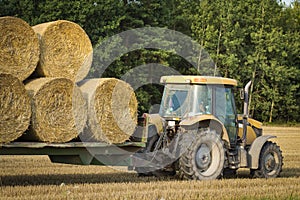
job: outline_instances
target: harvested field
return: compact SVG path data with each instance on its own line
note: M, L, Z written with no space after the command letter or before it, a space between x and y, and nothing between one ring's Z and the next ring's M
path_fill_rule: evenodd
M249 179L249 170L238 170L238 178L232 178L210 181L180 181L172 177L163 177L159 178L149 177L139 177L134 173L129 173L108 167L96 166L80 166L56 164L51 164L47 156L0 156L0 198L3 199L148 199L222 199L300 199L300 153L299 149L300 139L300 128L272 128L267 127L264 134L273 134L279 137L276 140L283 150L284 162L283 170L281 177L273 179Z
M26 92L25 87L21 81L17 78L9 74L0 74L0 143L7 143L12 141L20 137L27 129L30 123L31 112L31 108L30 99Z
M79 81L85 78L89 71L92 63L93 50L91 42L88 36L82 28L76 23L65 20L59 20L57 21L49 22L33 26L33 30L39 35L40 49L41 52L39 64L36 71L40 76L51 77L63 77L68 78L74 81Z
M22 81L29 77L30 75L35 69L38 63L40 50L39 49L39 41L37 36L33 30L28 23L21 19L15 17L11 17L0 17L0 34L1 38L0 45L0 73L4 73L11 74L18 78Z
M100 79L87 79L80 82L78 84L88 103L88 128L80 138L84 141L102 141L108 143L122 143L128 139L133 133L136 127L137 115L137 100L134 91L128 83L114 78L102 78Z
M31 124L29 132L23 135L23 139L36 141L49 142L67 142L75 138L82 132L86 122L87 114L86 105L82 94L79 88L70 80L66 78L40 78L31 81L25 85L26 89L31 96L32 112Z

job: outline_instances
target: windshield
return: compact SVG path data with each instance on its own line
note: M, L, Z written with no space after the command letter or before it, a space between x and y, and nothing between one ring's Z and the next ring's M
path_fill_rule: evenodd
M191 116L202 114L211 114L212 96L212 87L205 85L186 85L166 84L160 108L160 115L163 117L177 117L181 118Z
M192 86L190 85L166 85L165 88L161 104L160 111L160 115L163 117L180 117L180 118L186 113L187 113L190 108L190 93Z

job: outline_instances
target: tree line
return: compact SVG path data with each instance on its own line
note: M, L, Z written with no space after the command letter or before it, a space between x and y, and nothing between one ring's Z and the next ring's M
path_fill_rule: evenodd
M250 80L254 83L251 88L250 103L250 113L254 118L266 122L300 122L300 116L300 1L296 0L289 6L279 1L273 0L246 0L242 1L228 0L109 0L74 0L70 1L46 0L0 0L0 16L15 16L23 19L31 25L62 19L73 21L82 26L89 36L95 48L108 38L124 31L145 27L161 27L180 32L192 38L200 44L210 55L221 76L237 79L241 87ZM156 49L139 49L124 54L116 59L101 75L105 77L121 77L133 68L150 63L157 63L171 68L183 74L202 74L192 67L190 63L173 52ZM150 106L161 102L162 86L155 84L146 84L136 90L137 97L139 102L139 113L149 112ZM101 63L94 62L89 77L98 77ZM242 107L239 103L238 108Z

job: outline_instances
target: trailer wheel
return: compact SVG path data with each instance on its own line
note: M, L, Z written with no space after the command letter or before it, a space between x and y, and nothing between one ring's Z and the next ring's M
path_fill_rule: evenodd
M225 158L225 151L222 142L220 138L216 133L211 131L207 131L207 132L199 134L193 142L188 148L181 156L179 160L179 174L181 178L186 179L207 180L216 179L222 176L224 166Z
M259 164L259 165L258 169L251 169L250 171L250 175L254 178L274 178L278 176L279 176L280 172L282 171L283 159L282 153L279 146L272 142L268 141L264 145L260 153Z

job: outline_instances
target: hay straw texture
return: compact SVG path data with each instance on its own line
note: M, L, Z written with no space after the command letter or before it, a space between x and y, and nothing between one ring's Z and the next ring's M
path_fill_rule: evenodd
M108 143L122 143L128 139L135 129L137 121L137 102L135 94L131 86L125 82L114 78L102 78L100 79L88 79L83 81L78 84L88 103L88 129L79 137L84 141L100 141Z
M39 43L38 38L36 34L33 30L26 22L21 19L13 17L0 17L0 73L12 74L14 76L18 78L22 81L29 77L29 76L35 69L38 63L40 50L39 49Z
M59 21L50 22L37 25L33 27L34 31L39 35L40 47L41 55L39 64L37 68L37 72L40 76L51 77L63 77L68 78L74 81L79 81L83 79L88 73L90 69L92 62L93 48L90 40L88 36L82 28L77 24L69 21L63 20L57 20Z
M20 137L25 131L28 127L30 123L31 109L30 99L26 92L25 88L22 82L17 78L11 75L7 74L0 74L0 143L7 143L12 141Z
M25 87L31 98L32 108L32 114L30 130L28 133L24 134L24 139L37 141L58 143L61 142L67 142L77 137L82 132L87 120L87 111L85 101L79 88L70 79L62 78L38 78L26 84Z

